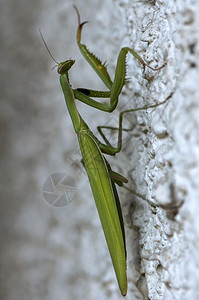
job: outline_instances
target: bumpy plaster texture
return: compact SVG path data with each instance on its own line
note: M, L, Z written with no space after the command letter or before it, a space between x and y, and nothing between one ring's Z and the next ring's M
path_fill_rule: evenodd
M71 1L36 0L32 3L24 0L17 7L15 1L7 0L4 5L5 13L1 15L2 57L2 100L4 104L1 113L2 132L1 155L3 159L1 176L3 199L1 203L1 279L0 298L12 300L77 299L121 299L101 228L86 175L79 161L80 157L73 128L65 107L56 72L50 72L51 62L37 32L40 26L51 51L59 61L71 56L77 60L70 74L72 86L103 88L79 54L75 42L76 18ZM128 177L130 187L157 204L164 205L164 209L152 206L120 188L127 240L129 289L126 299L199 299L197 284L199 279L198 264L198 207L197 203L199 175L198 106L199 91L197 78L198 72L198 15L199 5L197 1L144 1L112 0L97 1L76 1L83 20L89 20L82 37L90 49L101 58L108 61L109 71L113 74L118 52L122 46L132 46L154 68L167 62L165 67L157 72L142 68L134 58L128 56L128 83L124 89L116 114L99 113L87 106L78 104L78 108L95 133L96 125L118 125L118 111L147 104L161 102L173 92L172 98L164 105L126 116L124 126L132 130L124 133L123 150L117 157L109 160L115 169ZM56 208L46 203L41 194L42 185L47 177L56 172L64 172L75 180L77 188L76 198L68 207ZM110 135L110 140L115 142L114 135Z
M143 53L145 60L155 67L166 61L167 65L160 72L146 71L144 77L139 68L134 69L132 85L136 105L145 104L155 101L161 102L174 90L174 94L168 103L160 107L137 114L137 126L139 130L138 136L132 140L132 145L128 147L132 167L131 174L134 181L136 191L145 195L149 199L163 205L165 209L150 206L141 200L132 213L132 223L137 229L139 233L140 269L140 277L136 284L143 296L147 299L198 299L199 295L197 287L199 278L198 261L199 246L198 239L199 234L198 225L198 207L197 203L199 194L198 186L199 180L199 154L198 115L199 111L198 64L197 58L199 53L198 39L199 35L198 29L199 25L198 13L199 5L197 1L131 1L128 6L129 18L129 29L133 29L131 33L132 42L136 51Z

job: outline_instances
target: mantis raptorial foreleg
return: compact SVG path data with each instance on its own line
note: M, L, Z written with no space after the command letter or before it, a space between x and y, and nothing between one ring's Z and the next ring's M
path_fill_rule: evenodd
M86 46L81 43L81 36L83 25L87 23L87 22L80 23L80 16L78 11L76 7L74 6L78 16L77 42L79 48L82 54L109 90L110 91L98 91L81 88L75 89L74 92L75 98L88 105L103 111L112 112L116 107L118 103L118 98L125 83L126 79L126 57L128 53L132 54L143 66L145 68L146 66L152 70L157 71L163 68L165 64L158 68L154 68L150 66L132 49L128 47L123 47L120 51L117 60L116 68L114 78L114 80L112 81L107 70L106 63L102 63L94 54L90 52ZM107 104L103 104L89 97L106 98L110 98L109 103Z

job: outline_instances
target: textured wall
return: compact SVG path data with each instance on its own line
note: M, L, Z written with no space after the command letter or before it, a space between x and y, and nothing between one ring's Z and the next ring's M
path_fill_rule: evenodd
M121 299L92 196L85 173L82 168L76 138L63 99L56 70L50 71L54 65L45 49L38 32L40 26L47 43L58 62L71 57L77 60L70 73L72 86L104 88L80 55L75 42L77 20L72 5L74 1L20 1L20 5L11 0L1 1L1 81L1 173L1 245L0 298L5 300L32 299L99 299ZM118 111L151 103L162 101L174 90L174 95L164 106L127 115L125 125L133 130L124 134L124 148L116 158L109 160L116 170L128 177L130 186L151 200L172 207L184 201L179 210L155 208L124 190L120 189L127 237L129 290L126 299L198 299L197 289L198 277L198 245L197 206L199 173L198 125L198 86L197 82L198 68L198 1L113 1L109 0L97 1L86 0L75 2L81 13L82 20L90 20L83 31L83 41L103 60L107 60L112 76L119 49L126 44L132 46L154 67L160 66L166 61L167 65L160 71L143 70L139 63L128 57L128 73L129 81L124 90L116 113L112 115L97 112L85 105L78 104L78 108L95 133L97 124L118 124ZM78 192L71 204L56 208L45 201L42 194L42 187L47 177L56 172L62 172L74 180ZM111 134L110 139L115 143L115 136Z
M198 70L197 58L199 52L198 39L199 35L198 31L199 25L198 13L199 5L197 1L139 1L132 3L132 8L129 12L134 24L132 38L136 50L143 50L145 59L153 65L159 65L166 60L168 64L158 73L146 70L144 79L138 67L134 70L135 82L139 81L139 86L135 85L134 92L138 94L136 104L140 104L140 97L146 103L156 100L161 101L166 98L171 91L175 90L174 94L167 104L158 108L137 114L137 126L139 130L139 136L134 140L134 145L128 147L132 165L131 175L135 181L136 191L145 194L147 198L154 200L165 205L170 209L153 208L141 201L132 213L132 224L138 229L140 258L139 270L143 274L137 282L142 294L151 299L198 299L198 291L197 286L199 275L197 258L199 249L198 236L199 235L197 218L198 214L197 204L199 193L198 187L199 177L199 157L198 118L199 107ZM178 212L171 209L184 201L183 205Z

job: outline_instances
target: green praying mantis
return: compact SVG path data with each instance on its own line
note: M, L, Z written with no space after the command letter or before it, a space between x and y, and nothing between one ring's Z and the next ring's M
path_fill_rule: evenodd
M102 143L97 139L81 116L77 109L75 99L99 110L111 113L116 107L118 103L118 98L125 83L126 65L126 57L128 53L132 54L142 65L156 71L161 69L164 65L155 69L150 66L132 49L128 47L122 48L119 53L113 82L107 70L106 64L101 62L98 58L87 49L86 45L81 43L81 35L83 26L88 22L80 23L80 13L74 5L78 17L77 40L78 46L83 56L91 66L108 89L108 91L100 91L89 89L80 88L72 89L69 79L69 71L75 62L74 60L70 59L60 63L56 62L58 66L57 71L60 76L60 81L65 99L66 105L70 115L75 131L77 135L85 169L87 173L97 209L104 233L117 279L121 293L124 297L127 293L126 254L126 250L125 233L122 212L116 186L116 184L120 186L128 182L126 178L113 170L106 159L104 154L113 156L121 150L122 146L122 128L123 116L127 113L149 108L153 108L166 102L171 96L167 97L167 99L160 103L127 110L120 112L119 117L118 140L117 147L113 147L105 137L103 133L99 130L106 143ZM90 97L105 98L110 98L109 104L105 104L95 100ZM49 51L42 35L41 36L43 41L48 51Z

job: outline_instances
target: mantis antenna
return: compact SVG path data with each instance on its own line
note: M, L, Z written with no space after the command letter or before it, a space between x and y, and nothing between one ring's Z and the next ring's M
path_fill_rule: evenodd
M39 32L43 42L49 54L53 60L54 61L57 63L58 66L59 64L55 59L49 49L46 43L40 28L39 27Z

